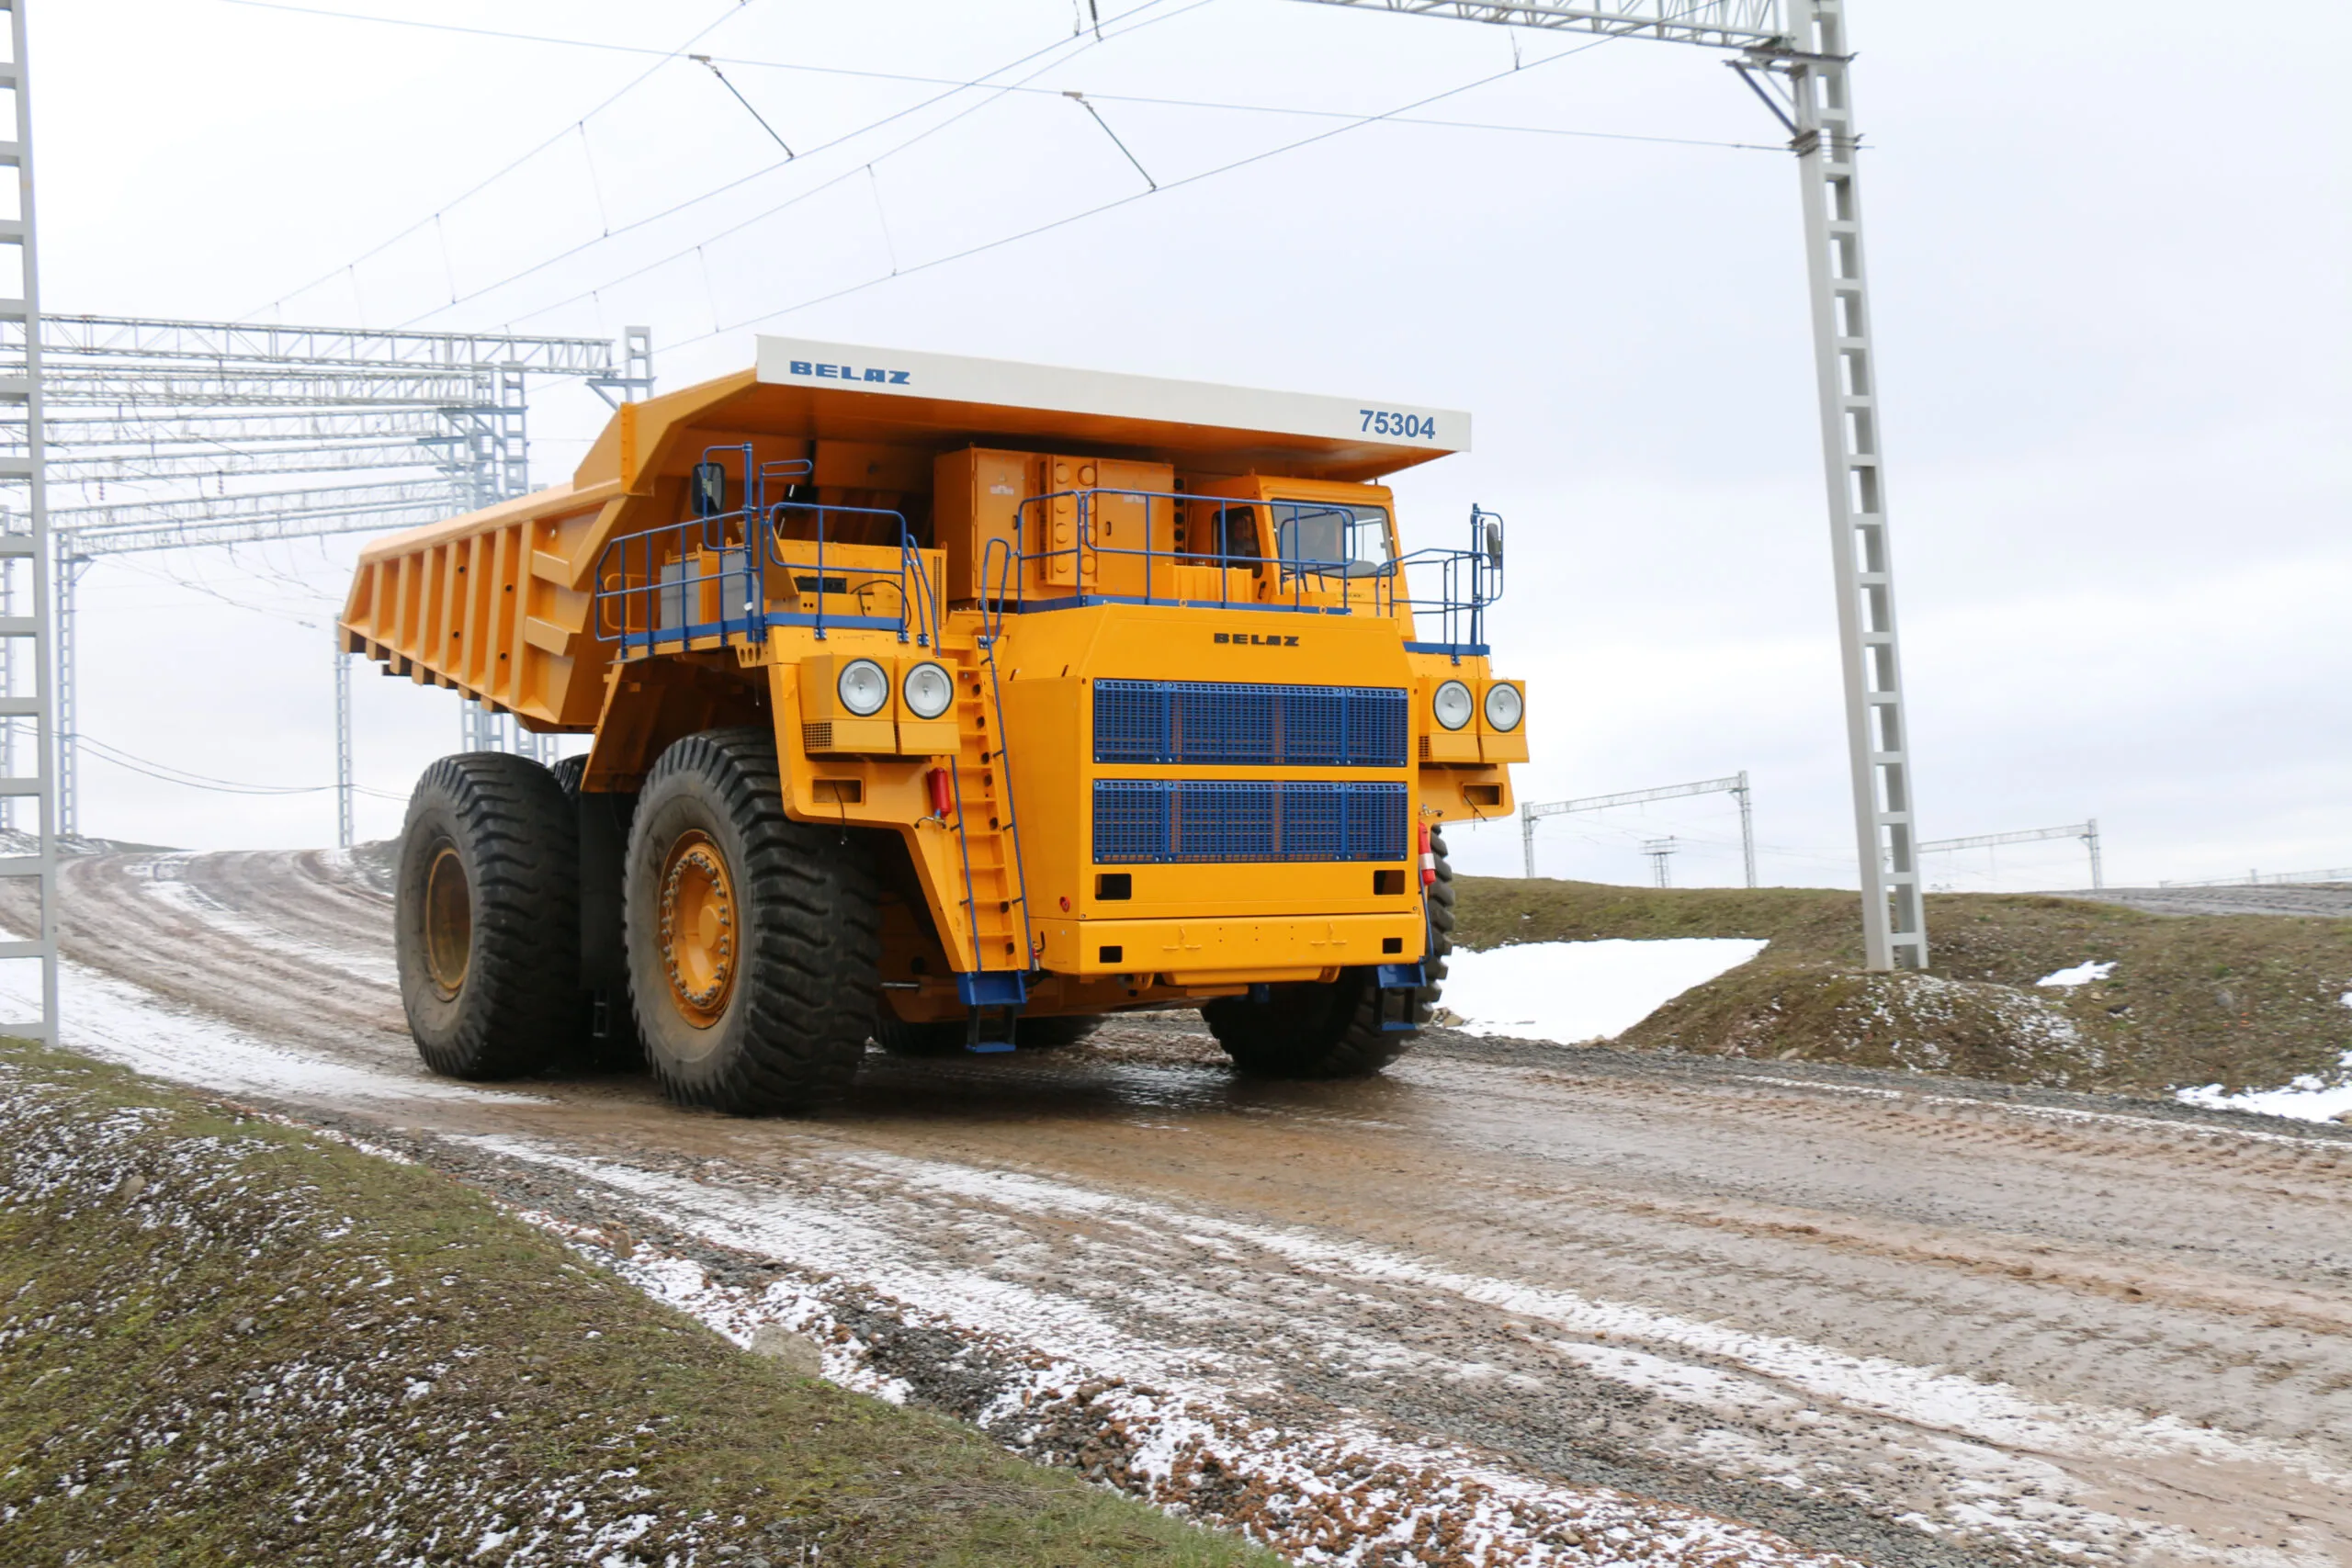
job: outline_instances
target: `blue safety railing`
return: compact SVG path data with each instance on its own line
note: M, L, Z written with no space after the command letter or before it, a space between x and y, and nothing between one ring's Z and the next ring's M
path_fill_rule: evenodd
M1016 510L1016 539L992 538L983 550L979 581L986 637L995 638L1006 615L1113 603L1330 615L1412 613L1434 617L1441 637L1410 646L1460 655L1486 652L1484 613L1502 593L1502 518L1473 506L1471 549L1430 548L1390 558L1386 518L1339 503L1245 500L1130 490L1088 489L1031 497ZM1103 514L1114 505L1140 525L1141 545L1106 543ZM1047 537L1064 521L1070 526L1069 542L1024 549L1017 540ZM1414 570L1437 578L1435 597L1414 596L1408 586ZM1173 543L1180 516L1212 536ZM1063 520L1051 516L1055 502L1070 503ZM1208 592L1202 592L1203 575L1181 570L1207 567ZM1370 553L1356 548L1366 535L1377 541ZM1272 540L1259 537L1261 516Z
M680 650L703 641L763 643L771 626L807 626L821 640L834 628L881 629L923 647L936 646L941 617L937 592L903 514L888 509L831 505L794 498L813 467L800 460L755 463L751 446L708 447L690 477L689 496L696 515L611 539L598 558L594 592L594 633L627 656ZM896 563L888 569L843 558L841 533L852 527L859 534L887 536L881 547L895 550ZM789 580L795 609L771 609L766 586L775 572ZM851 612L831 607L836 597L848 597L858 606ZM731 476L721 454L737 457L738 473ZM741 503L727 506L730 478ZM767 496L780 486L783 498L771 502Z

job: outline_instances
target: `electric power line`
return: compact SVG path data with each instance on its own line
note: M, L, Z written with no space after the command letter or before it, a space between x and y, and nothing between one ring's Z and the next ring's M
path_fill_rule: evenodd
M1453 97L1520 73L1520 66L1516 66L1425 96L1388 111L1351 118L1351 122L1136 193L1132 193L1024 230L908 266L737 321L682 342L677 346L696 343L854 295L895 279L937 268L1047 233L1099 215L1326 141L1369 125L1386 122L1419 107ZM1614 34L1550 55L1525 67L1532 70L1619 41Z
M949 83L945 91L842 133L798 154L765 165L661 209L561 250L410 318L402 326L413 326L457 306L492 294L620 237L662 222L697 206L740 189L788 166L807 161L968 91L986 91L989 96L865 162L867 168L951 127L1094 44L1081 43L1078 51L1069 51L1069 39L1059 39L968 81ZM554 303L511 317L508 324L532 320L594 297L609 288L680 260L703 246L739 232L857 176L863 168L853 167L652 264L636 268ZM1203 7L1214 0L1193 0L1193 5L1110 34L1114 39ZM1059 54L1014 84L998 84L989 79L1045 57ZM1155 8L1166 0L1149 0L1113 18L1114 23Z
M628 95L673 60L682 58L693 45L741 12L752 0L735 0L728 10L698 29L676 48L667 51L653 65L550 137L420 220L345 263L278 297L264 309L276 310L293 299L350 272L356 276L356 267L407 238L439 221L446 213L469 200L572 134L576 128ZM229 4L258 5L262 0L225 0ZM292 9L296 7L268 6L275 9Z
M652 47L474 27L283 4L271 0L222 0L222 3L316 17L606 52L669 58L674 53ZM956 78L740 56L712 54L688 57L722 65L964 90L978 85ZM1398 119L1395 122L1444 128L1783 152L1786 145L1463 121ZM1097 102L1331 118L1357 118L1351 111L1289 106L1090 92L1085 96ZM1000 89L1015 95L1058 96L1062 89L1021 85ZM1114 23L1135 12L1114 17Z
M209 792L268 796L278 796L322 793L335 789L336 784L307 785L272 785L229 781L192 773L120 750L85 733L76 738L81 745L90 748L93 754L115 766L155 780ZM385 800L403 800L407 796L367 786L353 786L360 793Z

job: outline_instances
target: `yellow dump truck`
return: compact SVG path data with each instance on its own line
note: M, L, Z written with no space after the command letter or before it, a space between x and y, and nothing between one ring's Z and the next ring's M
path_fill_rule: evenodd
M422 1057L435 1072L491 1078L594 1055L641 1056L674 1100L742 1113L807 1108L844 1089L870 1041L899 1054L1067 1045L1118 1010L1194 1005L1240 1071L1287 1077L1375 1073L1403 1050L1439 997L1453 915L1441 824L1512 813L1507 763L1526 759L1522 684L1490 674L1485 614L1502 591L1502 520L1473 507L1464 547L1402 553L1387 475L1468 446L1468 416L1449 411L763 337L752 369L620 408L569 484L374 543L363 554L340 625L347 647L401 677L458 690L535 731L592 735L589 750L552 769L504 752L446 757L416 786L399 853L395 941L404 1005Z

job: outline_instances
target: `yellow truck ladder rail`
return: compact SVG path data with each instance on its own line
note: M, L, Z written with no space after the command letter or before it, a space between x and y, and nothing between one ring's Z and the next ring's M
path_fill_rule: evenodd
M954 802L960 863L966 888L964 905L975 971L956 974L959 999L969 1011L967 1049L987 1051L1011 1049L1010 1021L1026 1001L1026 981L1037 952L1031 924L1009 761L1004 750L1002 708L992 638L982 637L978 651L987 667L989 694L994 716L994 730L982 735L979 765L995 768L1002 783L1004 807L1001 827L1011 874L1007 903L1020 908L1020 962L1011 970L992 970L988 966L961 777L962 754L947 771ZM984 1012L1000 1012L1008 1022L1007 1039L983 1042L979 1033Z
M1009 758L994 640L982 644L982 652L987 667L995 723L996 765L1001 779L1005 807L1003 831L1009 843L1012 874L1012 902L1020 909L1022 936L1021 948L1024 968L1035 965L1038 948L1032 932L1025 882L1025 871L1021 852L1017 806Z

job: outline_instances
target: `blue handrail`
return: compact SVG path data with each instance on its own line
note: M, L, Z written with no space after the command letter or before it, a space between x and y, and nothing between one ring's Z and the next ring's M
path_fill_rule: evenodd
M697 516L635 532L608 542L598 559L594 590L593 634L628 655L686 648L699 639L763 643L772 626L810 626L820 641L832 628L887 629L924 648L937 646L941 619L936 588L903 513L888 509L826 505L790 498L792 486L810 476L811 465L801 459L754 464L751 446L707 447L689 491ZM833 583L825 568L839 518L881 520L898 557L894 569L854 568L860 597L888 583L899 599L893 615L845 614L827 608ZM815 577L795 579L797 588L814 596L813 612L769 610L765 598L766 568L794 572L798 563L786 558L787 520L803 516L814 518ZM721 454L735 457L742 467L740 506L725 507L727 475ZM705 601L713 591L719 596L715 618L704 618ZM771 485L781 482L786 498L771 504L765 500Z
M1502 597L1501 516L1473 506L1470 549L1425 548L1393 559L1309 555L1305 548L1311 525L1333 526L1342 543L1350 530L1373 526L1346 503L1252 500L1182 493L1097 488L1059 491L1025 499L1016 512L1016 538L992 537L983 550L979 583L985 637L995 638L1005 615L1110 603L1165 604L1296 613L1393 615L1402 609L1435 616L1442 637L1419 648L1484 651L1484 609ZM1213 548L1156 545L1155 507L1161 503L1212 511L1219 532ZM1031 536L1029 508L1072 502L1074 528L1069 544L1025 550L1018 540ZM1143 546L1110 546L1098 536L1097 524L1105 500L1143 509ZM1102 560L1141 559L1142 593L1089 591L1089 559L1099 585ZM1272 529L1274 554L1233 549L1231 518L1263 510ZM1180 565L1217 569L1216 592L1205 600L1185 597L1171 569ZM1434 569L1440 583L1436 597L1417 596L1409 592L1408 568ZM1064 575L1071 581L1041 590L1031 580L1038 575ZM1269 566L1276 571L1271 597L1255 592ZM1068 562L1061 573L1032 573L1031 563ZM1252 591L1247 599L1232 596L1237 571ZM1337 603L1323 603L1337 582Z

